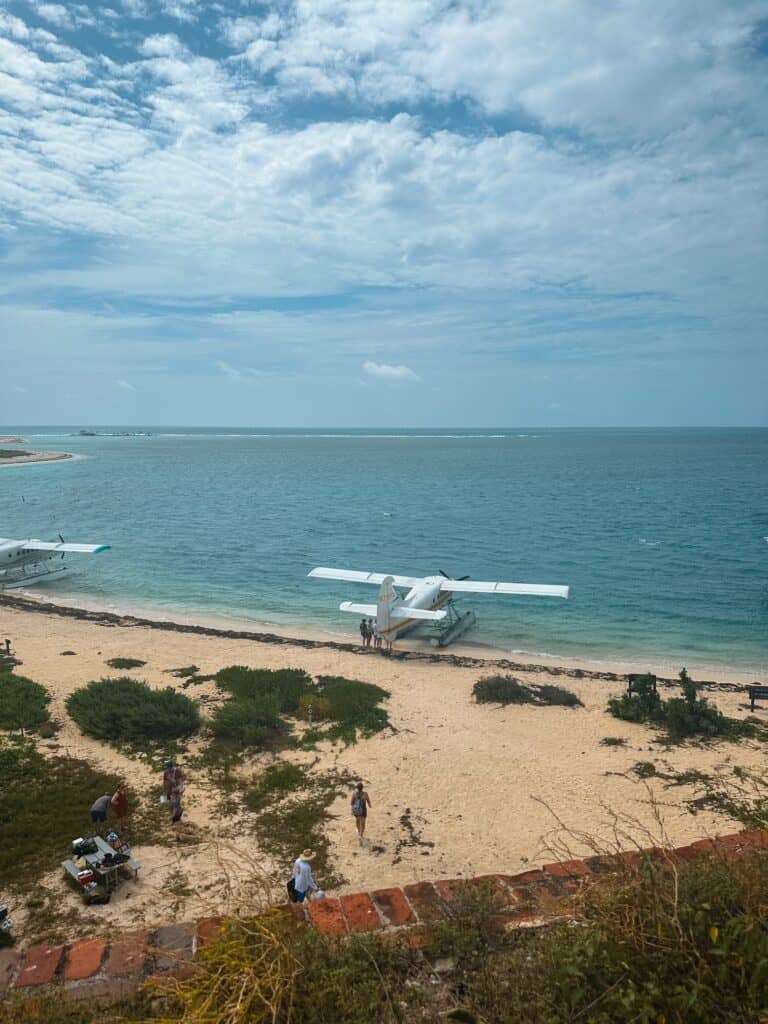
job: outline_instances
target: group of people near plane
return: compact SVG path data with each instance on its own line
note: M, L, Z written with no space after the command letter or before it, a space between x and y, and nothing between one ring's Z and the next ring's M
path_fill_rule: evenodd
M394 641L388 636L385 638L379 630L378 626L373 619L362 618L359 627L363 647L372 647L381 650L386 641L386 649L391 652Z

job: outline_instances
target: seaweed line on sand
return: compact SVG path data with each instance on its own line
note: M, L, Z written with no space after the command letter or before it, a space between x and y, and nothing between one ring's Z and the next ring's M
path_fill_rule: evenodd
M379 652L364 648L357 643L289 637L276 634L179 623L168 620L154 620L136 616L102 611L96 611L14 596L0 594L0 606L26 612L35 612L80 620L103 626L128 628L137 627L173 632L311 649L330 649L368 657L380 657ZM484 668L495 666L510 671L545 674L554 676L614 681L626 681L629 675L621 673L515 662L505 658L495 659L417 651L395 651L386 656L393 660L438 663L466 668ZM728 692L739 692L744 688L740 684L712 681L697 681L697 687ZM664 686L679 686L679 680L657 676L657 682Z

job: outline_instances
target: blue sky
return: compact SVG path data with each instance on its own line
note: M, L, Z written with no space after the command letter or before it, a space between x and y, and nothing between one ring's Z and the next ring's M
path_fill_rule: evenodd
M682 0L672 3L499 0L281 0L277 3L122 0L96 4L26 2L0 7L0 422L270 426L768 425L767 222L768 8L763 1Z

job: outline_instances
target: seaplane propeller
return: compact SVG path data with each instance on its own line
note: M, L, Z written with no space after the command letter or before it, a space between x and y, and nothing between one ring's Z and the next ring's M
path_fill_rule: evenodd
M504 595L540 596L567 598L570 594L568 586L471 580L467 575L455 580L442 570L438 570L439 575L421 578L408 576L332 568L318 567L309 572L309 577L379 585L377 604L344 601L340 605L340 610L375 619L378 632L388 642L425 622L444 622L440 636L434 643L443 647L467 630L476 621L473 611L458 616L452 607L453 593L486 593ZM405 597L397 588L406 589Z

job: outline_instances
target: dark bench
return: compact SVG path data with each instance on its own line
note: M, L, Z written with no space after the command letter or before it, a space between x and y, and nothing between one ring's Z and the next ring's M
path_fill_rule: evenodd
M755 704L757 700L768 700L768 685L754 685L752 686L748 686L748 691L750 703L750 708L751 712L755 712Z
M628 695L638 692L637 682L640 680L650 679L653 692L657 693L657 681L656 676L650 673L635 673L627 675L627 689Z

